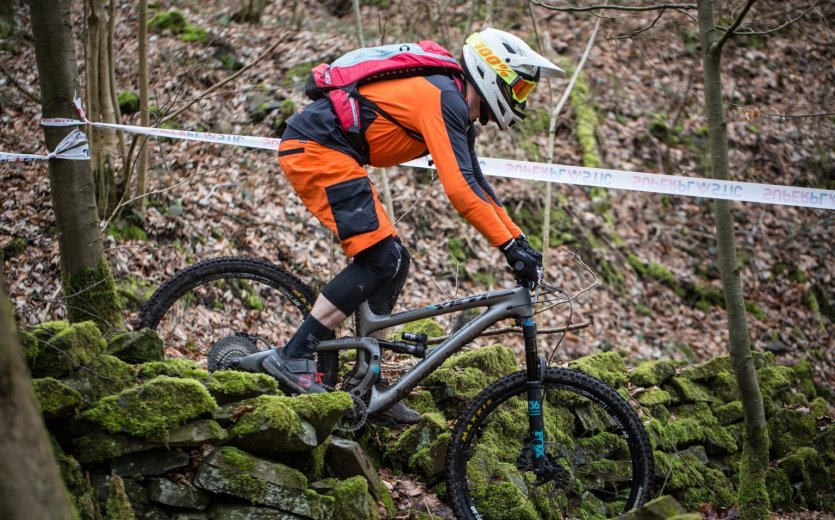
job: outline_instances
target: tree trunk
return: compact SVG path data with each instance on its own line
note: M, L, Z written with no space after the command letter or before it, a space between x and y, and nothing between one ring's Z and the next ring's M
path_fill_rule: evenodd
M140 126L145 127L149 126L148 74L147 0L140 0L139 4L138 35L138 72L140 119ZM138 136L140 147L138 152L135 196L138 197L136 201L135 206L142 216L144 213L146 201L148 160L147 136ZM125 190L129 190L129 186L125 185Z
M729 351L744 411L746 432L744 442L738 502L742 519L765 519L769 517L770 505L765 485L765 475L769 460L768 441L763 403L752 357L733 231L733 219L730 200L716 200L717 229L716 233L720 272L725 295L729 334ZM713 0L699 0L698 4L700 33L703 52L705 101L705 109L708 122L712 172L715 179L729 180L728 140L722 95L722 87L720 69L722 48L718 43L718 31L714 23Z
M49 163L49 176L54 211L59 234L62 282L70 321L94 320L104 333L123 326L116 298L115 286L104 255L95 202L94 184L89 162L51 159ZM72 103L73 94L78 91L77 68L70 25L69 0L30 0L32 29L39 75L43 118L77 118ZM66 127L43 127L47 148L53 150L68 132Z
M114 97L111 81L111 72L112 66L109 55L109 16L104 4L97 0L87 0L85 4L87 13L87 78L88 116L91 121L99 121L107 123L116 123L116 114L113 101ZM115 159L118 155L118 142L115 130L109 129L93 128L90 137L91 158L94 174L97 180L97 203L100 217L107 217L114 207L116 199L115 180Z
M6 295L0 272L0 417L4 417L0 424L0 474L4 475L3 483L0 487L0 518L7 520L22 520L35 518L70 519L74 517L68 494L61 478L37 404L23 357L23 351L17 340L11 305Z

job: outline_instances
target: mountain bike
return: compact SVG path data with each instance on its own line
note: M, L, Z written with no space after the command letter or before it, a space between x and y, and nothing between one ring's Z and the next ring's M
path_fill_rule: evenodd
M349 392L356 404L353 417L355 427L401 400L451 356L499 321L512 318L524 339L524 369L493 382L466 405L455 422L446 448L446 476L448 499L458 518L575 518L596 515L609 517L642 505L650 495L654 473L652 453L645 428L626 400L610 386L579 371L550 367L538 350L534 306L565 301L561 290L542 282L534 291L520 286L459 298L385 316L374 314L365 302L357 312L356 335L323 341L317 348L317 360L325 385ZM214 357L208 361L210 370L217 368L223 356L255 353L266 337L289 337L308 312L314 300L313 293L300 279L278 266L259 260L232 257L203 261L175 275L154 293L140 313L141 326L159 330L173 356L198 347L189 339L208 332ZM434 343L423 334L403 334L400 339L376 339L373 333L419 320L472 309L484 309L460 328ZM383 390L376 385L385 351L415 356L419 361ZM355 351L353 368L339 381L339 352Z

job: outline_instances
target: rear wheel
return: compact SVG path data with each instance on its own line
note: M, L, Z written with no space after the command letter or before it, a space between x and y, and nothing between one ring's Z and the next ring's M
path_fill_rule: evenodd
M276 265L259 260L239 257L223 257L198 263L176 274L158 289L140 311L140 326L155 329L163 339L167 356L192 358L204 362L211 346L226 338L245 337L262 349L288 341L298 328L312 307L315 297L312 291L298 278ZM323 382L330 387L336 383L338 358L335 352L318 353L318 370L324 373Z
M532 468L525 371L511 374L490 385L471 402L458 418L447 449L446 478L453 508L459 519L499 518L610 518L643 504L649 496L653 469L652 455L647 434L636 414L616 391L597 380L576 371L550 368L545 371L542 386L546 467L543 474L535 475Z

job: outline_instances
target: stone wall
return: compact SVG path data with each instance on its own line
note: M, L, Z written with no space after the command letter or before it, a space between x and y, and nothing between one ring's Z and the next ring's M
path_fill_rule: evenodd
M450 424L467 402L491 382L520 368L511 350L498 344L459 354L448 361L408 398L409 404L424 414L419 424L401 430L369 425L352 435L333 433L352 401L345 393L292 397L280 396L274 380L258 373L220 372L210 374L189 360L162 360L162 344L153 332L127 333L105 342L93 324L46 323L22 336L42 410L68 487L82 518L210 519L327 518L371 519L399 514L375 469L384 466L398 472L415 474L444 499L443 465ZM656 467L656 494L672 495L690 512L705 502L729 507L734 501L743 432L742 413L728 357L719 357L693 367L663 360L643 363L630 370L616 352L605 352L577 360L568 365L609 383L638 408L653 442ZM835 427L827 389L815 386L809 365L787 367L776 364L771 354L756 354L755 361L768 415L772 462L768 471L768 488L774 509L835 510ZM587 518L606 518L604 513L588 512Z

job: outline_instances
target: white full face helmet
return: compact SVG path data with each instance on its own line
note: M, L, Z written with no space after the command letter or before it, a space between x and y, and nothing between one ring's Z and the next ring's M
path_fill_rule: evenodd
M524 111L527 97L537 84L541 76L554 76L564 73L560 68L530 48L523 40L509 33L491 28L487 28L468 37L463 48L464 71L468 79L476 88L482 100L481 123L486 124L490 117L504 130L526 118Z

